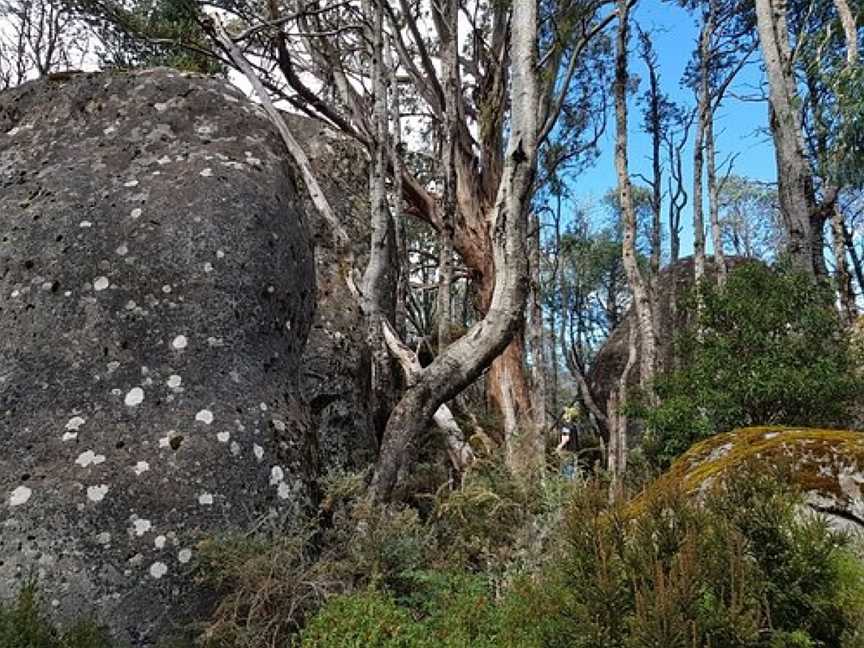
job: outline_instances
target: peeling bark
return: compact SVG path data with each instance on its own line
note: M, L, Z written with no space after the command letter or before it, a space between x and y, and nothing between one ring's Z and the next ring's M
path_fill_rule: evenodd
M521 324L528 285L525 240L527 210L532 189L537 141L538 83L536 67L537 8L534 2L514 3L512 10L511 120L511 130L490 229L495 271L495 283L488 311L463 337L453 343L420 372L416 383L410 386L394 409L388 422L379 457L370 486L370 497L378 502L390 499L406 469L411 450L430 419L440 406L470 384L508 344Z

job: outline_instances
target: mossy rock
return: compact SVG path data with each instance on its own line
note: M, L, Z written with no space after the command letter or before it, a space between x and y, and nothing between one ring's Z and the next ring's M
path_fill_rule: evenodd
M644 508L645 499L666 488L680 488L686 493L702 496L717 482L740 473L741 468L765 465L765 470L778 470L800 490L806 503L829 516L837 526L864 528L864 433L855 431L772 426L739 429L711 437L694 445L642 494L629 504L628 512L635 515Z

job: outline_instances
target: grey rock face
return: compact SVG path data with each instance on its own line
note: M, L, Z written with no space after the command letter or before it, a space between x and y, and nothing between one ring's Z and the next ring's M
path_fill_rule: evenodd
M135 74L109 73L27 84L0 97L0 597L12 596L22 577L33 570L61 616L94 612L109 623L118 640L147 646L207 604L188 576L200 537L246 525L262 514L288 515L306 503L309 483L317 476L317 442L299 398L299 363L313 315L314 265L304 212L278 136L254 106L222 81L156 70Z
M376 425L370 403L370 352L366 340L362 314L345 282L331 231L304 193L304 203L311 222L315 248L317 294L315 314L302 361L302 391L309 405L312 427L317 438L322 472L363 469L377 457ZM369 250L368 158L358 145L307 118L291 116L288 123L305 149L335 212L354 239L354 253L360 264Z

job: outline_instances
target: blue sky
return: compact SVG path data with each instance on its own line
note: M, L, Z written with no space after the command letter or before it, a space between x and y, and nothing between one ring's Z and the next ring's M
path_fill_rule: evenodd
M730 154L737 153L733 169L736 174L767 182L777 180L773 146L765 130L767 126L767 104L763 102L745 102L730 96L726 98L715 117L718 164ZM680 86L680 80L694 49L698 35L696 17L671 3L658 0L642 0L633 11L632 18L641 27L652 34L659 61L662 89L677 103L692 107L695 102L692 92ZM572 180L570 186L577 204L601 198L615 183L613 151L615 133L612 119L601 141L601 154L595 165ZM629 154L631 175L638 173L650 175L650 138L640 131L641 111L635 96L630 99L629 116ZM730 94L755 95L760 92L762 74L758 52L751 57L755 61L741 71L730 89ZM630 72L641 78L639 94L645 89L647 75L644 65L635 54L635 38L631 38ZM682 254L692 254L691 203L683 215ZM692 145L685 150L684 171L688 194L692 194Z

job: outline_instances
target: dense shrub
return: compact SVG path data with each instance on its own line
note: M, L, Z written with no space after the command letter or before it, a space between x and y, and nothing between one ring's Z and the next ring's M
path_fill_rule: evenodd
M331 598L303 631L302 645L311 648L361 645L375 647L488 646L614 648L704 648L855 647L864 646L864 565L852 551L851 538L831 530L822 518L802 512L799 498L774 478L748 471L711 492L700 506L677 492L659 492L637 504L609 509L607 490L600 483L575 490L536 569L526 570L504 582L485 571L470 573L431 569L411 575L413 583L408 594L373 588Z
M64 630L50 622L43 611L43 605L35 580L27 580L23 584L16 599L8 605L0 605L0 648L111 648L104 630L91 621L79 620Z
M654 460L664 466L700 438L742 426L768 424L823 426L847 424L851 406L862 391L861 379L855 377L848 337L833 306L831 290L814 285L811 277L752 263L734 268L722 290L711 284L702 285L702 308L697 310L694 296L686 307L693 311L692 325L677 341L678 366L660 376L655 386L660 406L639 409L649 431L645 446Z

